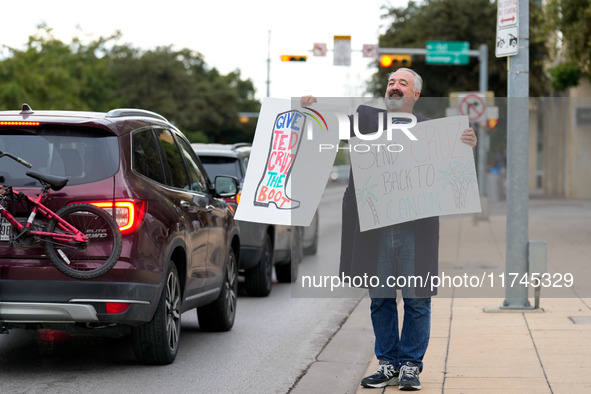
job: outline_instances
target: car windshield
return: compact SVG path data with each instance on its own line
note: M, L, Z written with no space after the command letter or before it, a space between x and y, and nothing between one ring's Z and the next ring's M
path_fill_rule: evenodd
M47 128L35 129L34 134L29 130L0 130L0 151L10 153L23 159L32 164L32 169L44 173L59 176L64 176L70 179L69 185L75 185L93 182L113 176L119 168L119 153L117 137L102 130L74 127ZM7 157L0 159L0 181L5 184L13 186L39 186L39 182L26 175L28 168Z
M227 157L212 156L198 155L205 169L209 176L212 180L219 175L231 176L235 177L240 180L242 177L239 160L235 158Z

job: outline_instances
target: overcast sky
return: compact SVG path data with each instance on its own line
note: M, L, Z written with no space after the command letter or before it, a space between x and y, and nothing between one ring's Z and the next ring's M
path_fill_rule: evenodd
M404 6L408 0L304 0L293 2L262 0L191 1L185 0L127 0L91 2L67 0L29 0L25 2L7 1L2 4L2 22L0 26L0 45L22 48L39 23L43 23L52 28L55 36L68 44L72 36L91 39L110 35L118 30L123 34L120 42L144 49L171 45L176 49L188 48L202 53L208 66L217 68L223 75L239 68L243 79L250 78L255 85L257 99L266 96L267 59L270 52L270 97L286 98L308 94L319 96L360 96L364 94L365 81L375 70L368 59L362 57L360 50L364 44L376 44L379 35L390 21L381 18L385 11L380 8L385 4ZM353 50L351 66L333 66L333 52L324 57L313 57L311 51L315 43L326 43L329 50L333 47L334 35L350 35ZM307 62L301 63L280 61L281 54L309 55Z

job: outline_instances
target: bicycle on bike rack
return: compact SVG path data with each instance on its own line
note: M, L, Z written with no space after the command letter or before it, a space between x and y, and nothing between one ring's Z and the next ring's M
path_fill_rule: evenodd
M105 274L117 263L122 247L122 237L117 224L113 217L105 210L88 203L74 203L63 207L55 212L43 205L50 199L50 190L59 191L67 185L68 178L30 170L25 174L41 183L41 192L35 199L6 185L0 186L0 241L8 241L10 247L25 248L44 245L46 254L51 263L62 273L75 279L92 279ZM0 151L0 157L8 157L29 168L33 167L30 163L10 153ZM19 220L15 215L16 203L27 212L29 218Z

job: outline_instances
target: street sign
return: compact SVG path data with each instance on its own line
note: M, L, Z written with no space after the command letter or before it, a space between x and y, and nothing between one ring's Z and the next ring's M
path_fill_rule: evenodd
M512 26L518 24L518 0L498 0L497 5L497 28L502 28Z
M485 110L484 120L488 120L489 122L494 119L494 120L498 121L499 115L499 108L496 106L487 106ZM458 116L463 115L458 107L447 107L446 110L446 117Z
M512 26L497 30L496 44L495 53L496 57L501 57L517 55L519 50L519 36L518 32L519 30L519 26Z
M333 65L339 65L350 66L351 62L351 36L334 36L334 60Z
M327 50L327 44L325 43L314 43L313 48L313 55L316 56L322 56L322 57L326 56Z
M452 65L465 65L469 63L469 42L457 41L428 41L426 44L426 64Z
M497 5L497 28L496 41L495 56L498 57L513 56L518 54L519 48L519 29L518 18L519 0L498 0Z
M454 92L450 93L450 107L457 108L457 114L462 115L467 115L470 122L480 122L485 121L489 117L489 113L488 109L494 106L494 92L490 91L485 92L473 91L469 91L467 92Z
M459 98L459 111L461 115L467 115L470 122L477 122L482 121L486 119L486 107L485 100L480 96L476 94L470 94L464 97Z
M362 56L366 58L376 58L378 55L378 46L374 44L364 44L362 50Z

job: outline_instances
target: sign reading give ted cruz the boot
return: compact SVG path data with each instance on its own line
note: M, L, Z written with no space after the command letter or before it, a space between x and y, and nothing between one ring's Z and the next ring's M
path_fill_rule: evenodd
M260 112L240 202L236 214L236 220L285 225L309 226L318 207L332 168L337 150L330 152L318 150L319 144L338 145L339 137L337 124L332 124L334 119L326 119L319 113L309 108L292 109L292 104L290 100L272 98L265 98Z

